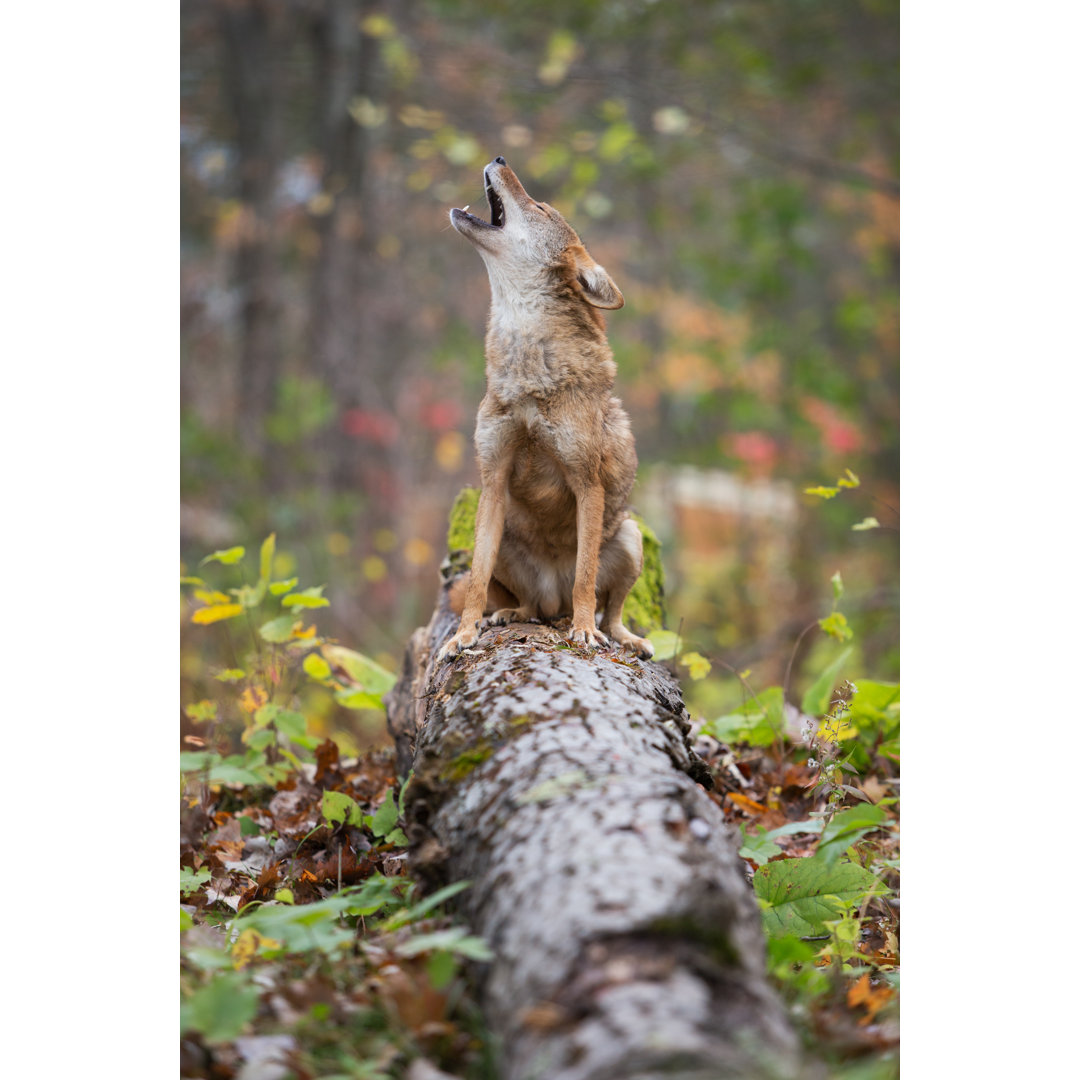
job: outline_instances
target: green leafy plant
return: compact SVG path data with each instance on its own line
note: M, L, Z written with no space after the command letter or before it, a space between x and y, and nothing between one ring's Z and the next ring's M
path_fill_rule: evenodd
M896 913L890 902L899 879L897 799L891 794L891 769L899 759L899 685L848 675L860 654L855 632L841 608L846 588L838 571L831 577L831 608L804 630L798 641L817 632L829 646L794 707L787 686L752 687L750 671L738 671L716 658L699 665L678 634L662 632L651 635L660 657L674 660L694 677L715 678L718 671L734 677L744 700L734 708L699 723L697 731L721 744L713 769L723 768L724 803L742 831L741 856L753 865L753 887L761 906L771 977L802 1015L866 1011L859 1024L894 1010L898 956ZM806 492L826 500L859 485L859 478L849 469L832 487L809 488ZM758 763L741 772L737 765L742 759ZM767 816L770 826L755 826L754 819ZM755 769L763 774L760 782L752 782ZM863 521L857 531L876 526Z
M382 697L393 684L395 676L370 658L319 635L309 613L329 605L321 585L300 589L296 577L273 579L277 536L270 534L259 547L257 578L243 575L248 552L242 545L214 552L200 561L200 569L215 564L229 569L237 584L222 587L199 576L182 576L181 583L187 591L191 623L224 635L223 648L235 662L213 673L219 687L216 700L204 699L185 706L190 721L207 725L207 736L197 739L207 748L181 753L181 772L212 786L261 784L273 788L308 761L321 741L310 733L308 719L299 706L298 693L306 687L322 687L337 704L349 709L382 709ZM240 628L239 637L232 632L233 625Z
M812 486L804 489L804 493L826 500L834 498L844 489L851 489L861 487L861 482L858 476L849 469L845 469L845 475L835 480L835 486L821 485ZM875 516L867 516L857 523L851 526L851 530L859 532L880 528L880 524Z
M403 798L407 782L402 788L400 797L396 798L393 790L389 790L375 814L364 815L357 803L345 793L328 790L323 792L322 813L329 825L347 824L367 828L377 840L398 846L407 844L407 837L397 825L400 817L399 798Z
M815 856L810 858L788 859L769 863L758 868L754 876L754 888L762 907L764 927L770 936L789 934L804 937L822 933L825 929L825 921L836 915L839 903L850 899L861 903L869 896L877 894L880 884L873 873L847 860L835 865Z
M206 868L196 871L188 867L181 867L180 880L180 892L182 896L190 895L204 886L210 879L210 871Z
M389 1064L436 1053L427 1031L455 1030L447 1021L459 1004L461 968L493 958L488 944L448 916L445 906L468 885L460 882L422 898L403 871L406 840L401 809L408 781L399 787L386 754L373 750L360 762L342 758L333 740L314 736L309 718L316 707L379 711L395 676L372 659L320 634L311 617L330 602L321 586L305 587L291 572L274 574L276 539L271 535L259 548L257 572L243 546L223 549L201 561L199 577L182 577L192 633L206 636L200 655L207 693L185 705L185 716L196 731L180 758L184 788L183 813L191 813L181 870L181 1022L184 1039L229 1056L229 1043L246 1034L275 1032L278 1002L298 998L309 1002L284 1025L297 1063L310 1075L388 1078L401 1072ZM475 1036L446 1041L447 1064L455 1066L484 1046Z
M223 971L212 976L181 1003L180 1030L197 1032L211 1042L235 1039L254 1017L258 1009L259 991L246 974L230 971Z

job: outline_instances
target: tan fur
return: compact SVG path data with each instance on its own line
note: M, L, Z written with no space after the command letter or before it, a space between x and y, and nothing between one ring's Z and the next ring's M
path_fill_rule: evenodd
M638 464L628 419L613 391L615 370L601 309L621 308L624 298L607 273L591 258L574 230L554 209L531 198L506 163L498 158L484 169L493 218L503 222L497 227L461 210L450 211L453 227L475 245L487 265L493 297L486 340L487 392L479 408L475 439L482 484L471 573L463 591L460 629L440 651L440 660L476 643L485 611L495 624L572 613L571 640L592 647L605 643L606 635L642 656L652 656L652 645L623 627L621 608L642 567L642 538L626 507ZM600 630L595 626L598 607L604 612Z

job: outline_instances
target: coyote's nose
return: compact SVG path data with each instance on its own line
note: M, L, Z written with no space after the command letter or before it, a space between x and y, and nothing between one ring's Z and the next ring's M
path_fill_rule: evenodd
M506 159L501 156L497 156L494 160L495 163L501 165L507 165Z

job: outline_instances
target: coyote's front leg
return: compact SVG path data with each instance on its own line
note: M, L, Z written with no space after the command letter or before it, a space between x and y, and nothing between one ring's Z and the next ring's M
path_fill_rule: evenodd
M603 485L595 483L581 489L577 494L577 552L573 593L573 617L569 640L594 649L607 643L607 638L596 627L596 583L602 535L605 495Z
M490 581L496 563L504 525L506 490L506 471L501 469L491 482L482 485L477 512L473 560L459 630L441 649L436 659L440 662L477 643Z

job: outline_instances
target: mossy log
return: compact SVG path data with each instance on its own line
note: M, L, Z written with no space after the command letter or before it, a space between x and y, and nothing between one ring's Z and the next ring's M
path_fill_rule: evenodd
M458 624L446 601L450 581L468 555L445 563L446 584L431 622L412 636L400 681L386 700L402 772L413 769L404 804L414 874L428 887L468 878L473 886L461 896L460 913L497 953L480 977L481 1003L500 1050L503 1080L617 1080L791 1077L797 1070L795 1041L782 1007L766 983L760 919L733 837L706 790L712 779L688 743L689 721L677 681L664 667L616 650L587 651L569 646L559 626L520 623L485 630L475 648L442 665L433 658Z

